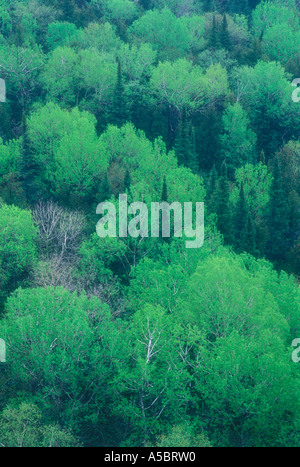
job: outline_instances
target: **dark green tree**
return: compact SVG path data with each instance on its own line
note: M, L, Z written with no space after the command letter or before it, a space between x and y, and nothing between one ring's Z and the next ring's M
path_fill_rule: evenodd
M256 231L255 226L250 213L248 213L247 220L246 229L245 244L245 248L247 252L254 256L257 254L256 237Z
M99 195L97 198L97 202L102 202L106 200L110 199L110 198L112 194L110 183L109 181L107 172L106 171L101 182L99 191Z
M191 149L190 161L188 167L195 172L198 172L199 168L198 157L196 150L196 139L195 130L194 126L190 126Z
M255 65L262 55L262 49L261 40L257 37L255 37L252 42L250 50L248 54L248 61L251 66Z
M254 9L260 2L260 0L248 0L248 5L250 10Z
M242 14L247 15L249 11L249 9L248 0L230 0L227 5L227 9L229 13L238 14Z
M174 221L174 217L172 213L171 212L170 221L170 238L166 237L163 236L162 225L162 220L163 212L161 212L160 217L160 232L161 238L163 242L168 243L173 235L174 233L174 227L173 223ZM161 202L168 202L168 189L167 185L166 176L164 176L162 189L161 198Z
M191 125L187 118L186 111L185 108L182 113L182 117L178 128L174 147L176 155L178 159L178 163L183 165L189 168L194 171L197 171L198 167L198 163L197 158L195 146L195 133L194 129Z
M214 14L213 17L210 33L209 36L209 47L214 50L220 48L219 29L218 25L217 24L216 17Z
M232 45L230 35L228 30L228 26L227 17L225 13L223 15L221 30L220 35L220 42L223 48L230 50Z
M162 202L168 202L168 189L167 185L166 176L164 176L162 188L161 199Z
M121 64L119 58L117 61L117 81L115 87L113 99L113 107L112 111L113 123L118 126L122 126L126 121L126 106L124 92L124 86L123 82Z
M198 165L200 169L209 172L215 163L217 169L219 170L221 165L220 156L220 137L219 137L222 127L221 111L217 110L215 105L211 105L206 111L195 117L196 146L196 150L198 155Z
M72 0L58 0L58 7L59 5L63 14L64 21L66 21L73 22L74 18L74 6L75 8L74 1Z
M262 149L260 153L259 159L259 163L260 162L264 165L266 165L266 160L264 150Z
M152 0L139 0L139 4L145 9L143 10L149 10L152 6Z
M271 189L271 193L269 215L268 224L270 235L270 239L268 247L268 257L279 264L283 259L288 247L288 230L290 218L290 214L288 204L288 199L283 176L278 156L276 156L274 161L273 172L273 181Z
M212 0L200 0L201 6L205 12L212 11L215 9L214 1Z
M227 166L224 161L221 166L221 174L219 178L216 193L215 205L216 207L215 211L218 217L217 222L217 226L220 231L223 235L226 243L232 243L232 216L231 207L229 202L230 188L227 171Z
M22 169L21 173L22 187L26 197L28 203L33 203L37 201L39 197L38 189L37 184L37 177L39 170L38 164L36 162L31 148L28 134L27 119L23 111L22 120L22 130L23 134L22 149Z
M236 208L235 215L235 223L234 227L235 227L234 231L235 235L235 245L237 250L241 252L245 250L246 246L247 229L248 213L248 209L247 202L245 198L243 183L242 183L240 188L239 197Z
M124 192L130 192L131 184L131 178L130 173L128 168L127 168L124 176L123 185Z
M217 187L218 175L215 164L214 163L213 167L210 172L208 182L207 184L206 197L207 202L212 211L214 211L214 199Z

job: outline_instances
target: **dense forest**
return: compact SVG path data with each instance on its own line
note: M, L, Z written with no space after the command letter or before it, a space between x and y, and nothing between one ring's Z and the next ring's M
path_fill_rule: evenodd
M6 363L0 363L0 446L131 446L188 447L223 446L300 446L300 368L292 358L292 341L300 336L300 88L300 1L291 0L0 0L0 77L6 84L6 100L0 103L0 336L6 343ZM96 232L98 203L109 200L117 206L119 193L127 193L128 202L205 202L205 239L202 248L186 249L184 238L100 238Z

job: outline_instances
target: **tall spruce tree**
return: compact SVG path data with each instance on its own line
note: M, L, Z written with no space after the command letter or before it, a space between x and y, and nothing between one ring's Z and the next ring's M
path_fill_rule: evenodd
M214 198L216 191L217 187L218 175L215 164L214 163L213 167L210 172L208 181L207 185L206 196L206 202L211 210L214 211Z
M164 202L168 202L168 189L167 185L166 176L164 176L163 181L161 197L161 201Z
M247 228L248 214L248 209L247 202L245 198L243 183L242 183L240 188L238 201L235 212L235 223L234 227L235 239L235 245L238 251L244 251L246 247Z
M22 130L23 134L22 149L22 173L21 171L22 187L24 192L28 203L33 203L37 201L39 197L39 194L37 188L37 182L36 177L38 173L38 167L32 152L28 135L27 119L23 111L22 120Z
M219 48L220 48L220 46L219 29L215 15L213 15L213 18L210 33L209 38L209 42L208 44L211 49L215 50Z
M190 159L188 167L191 168L192 171L197 172L199 171L199 168L198 155L196 151L196 142L195 127L190 125L190 130L191 146L191 150Z
M194 129L190 123L187 118L186 110L184 109L182 112L182 116L181 121L178 128L174 147L176 155L178 159L178 163L183 165L187 167L196 172L198 169L198 164L195 145L195 133Z
M215 163L218 170L220 170L221 161L220 152L220 134L222 126L221 112L218 112L215 105L211 105L205 112L195 117L196 138L198 161L199 168L206 171L210 171Z
M230 188L227 171L227 166L224 160L221 167L221 174L219 178L216 193L215 204L216 202L216 207L215 211L218 217L217 222L217 226L220 231L223 235L226 243L232 243L232 216L231 207L229 201L230 192Z
M168 202L168 189L167 185L166 176L164 176L162 189L161 198L161 202ZM163 242L167 242L167 244L170 240L170 238L166 237L163 236L162 223L163 210L162 209L160 216L160 235ZM170 219L170 237L173 237L174 231L174 224L173 226L174 221L174 217L172 213L171 212Z
M262 52L262 47L261 40L257 37L255 37L252 42L248 55L248 63L253 66L257 63L260 58L261 60Z
M274 159L273 176L273 181L271 189L271 193L269 215L268 224L270 235L270 239L267 250L269 258L278 263L279 263L283 260L288 248L289 241L288 240L288 231L290 218L290 214L288 204L288 197L286 192L284 180L281 169L278 155Z
M107 172L105 172L102 181L100 185L99 194L99 198L101 202L108 200L109 200L112 194L110 183L109 181Z
M230 50L231 48L231 40L230 35L228 30L228 26L227 17L225 13L223 15L221 30L220 35L220 42L223 48Z
M124 193L126 192L130 192L131 182L131 178L130 173L128 168L127 168L125 173L123 183L123 187Z
M266 165L266 160L264 150L262 149L260 153L259 159L259 163L260 162L264 165Z
M117 59L117 79L114 92L113 100L113 104L112 115L113 123L118 126L122 126L126 121L126 108L124 92L124 88L122 74L121 64L119 59Z
M250 213L248 213L247 220L246 228L245 245L245 250L249 253L254 256L257 254L256 235L256 231L254 223L252 217Z

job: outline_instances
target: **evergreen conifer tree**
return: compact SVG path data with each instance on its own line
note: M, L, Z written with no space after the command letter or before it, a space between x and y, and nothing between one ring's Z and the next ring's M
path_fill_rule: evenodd
M271 193L269 217L269 221L268 223L270 235L270 239L268 247L268 254L270 258L275 261L280 261L284 256L288 247L288 240L287 235L290 218L290 214L288 206L288 197L285 188L284 180L282 174L278 156L276 156L274 161L273 176L273 181L271 189Z
M247 202L245 198L243 183L242 183L240 188L239 197L236 208L235 215L235 244L238 251L244 251L246 245L247 229L248 213L248 209Z
M206 197L208 205L212 208L212 212L213 210L213 200L217 186L218 175L215 164L214 163L213 167L210 172L207 187L206 193Z
M130 173L127 167L125 174L123 182L123 185L124 193L128 191L129 192L130 192L131 182L131 178Z
M260 162L264 165L266 165L266 160L264 151L262 148L259 158L259 162Z
M108 200L109 200L112 194L110 185L107 172L105 172L101 183L99 197L101 202Z
M164 176L162 190L161 199L162 203L163 201L168 202L168 189L167 185L166 176Z
M255 226L250 213L248 213L247 220L246 229L245 244L245 248L247 252L254 256L257 254L256 239L256 235Z
M220 35L220 40L222 47L228 50L232 49L231 48L231 40L228 29L227 17L225 13L223 15L221 30Z
M182 113L181 121L178 129L174 147L176 155L178 159L178 163L183 165L189 168L194 171L197 171L198 167L198 163L197 158L195 144L195 133L194 129L191 125L187 120L186 110L184 109Z
M22 187L26 198L29 203L37 202L39 195L36 184L37 184L36 178L38 171L38 167L31 150L28 134L27 119L23 111L22 120L23 139L22 146L22 171L21 175L22 183Z
M216 192L216 201L215 199L216 207L216 213L218 217L217 224L218 228L223 235L226 243L232 243L232 216L230 204L229 202L230 188L227 171L227 167L225 162L223 162L221 168L221 174L218 181L218 186Z
M122 126L126 121L126 110L124 94L124 88L122 75L121 64L119 58L117 61L117 81L115 87L113 101L113 109L112 113L113 117L113 123L118 126Z
M209 39L209 47L214 50L220 48L219 31L218 25L217 24L216 17L214 14L213 17L211 29Z

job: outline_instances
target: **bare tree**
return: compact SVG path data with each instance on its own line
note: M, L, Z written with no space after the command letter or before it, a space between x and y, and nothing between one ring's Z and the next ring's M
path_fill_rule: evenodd
M99 284L95 284L92 286L85 286L81 285L86 292L89 298L93 296L99 298L101 302L106 303L109 307L113 316L120 316L125 310L126 306L126 302L123 296L121 295L120 286L116 278L114 277L111 279L106 279L103 283Z
M39 231L39 244L42 256L48 260L54 256L58 257L62 261L73 261L76 255L76 251L82 239L85 223L84 216L77 212L69 212L51 201L37 203L33 211L33 216L35 223L38 227Z
M9 47L4 47L0 57L0 72L4 79L8 79L10 84L10 92L14 93L17 97L19 102L24 110L31 98L37 84L37 77L43 65L44 58L41 51L37 49L23 48L21 47L11 46Z
M114 277L105 278L100 282L92 277L89 271L80 272L77 267L80 260L78 249L82 241L85 224L84 216L80 213L68 211L52 201L43 202L41 201L35 207L33 211L33 218L35 223L38 228L38 241L40 253L40 261L37 265L33 273L33 282L38 286L47 288L61 286L66 289L80 293L85 291L88 297L96 296L104 303L108 304L113 315L120 315L124 310L125 306L125 302L120 291L119 281Z
M76 282L74 276L74 268L70 263L63 261L59 256L55 256L47 261L43 261L39 262L35 269L33 273L33 279L35 284L40 287L44 287L44 288L61 286L67 289L72 291L76 290Z

